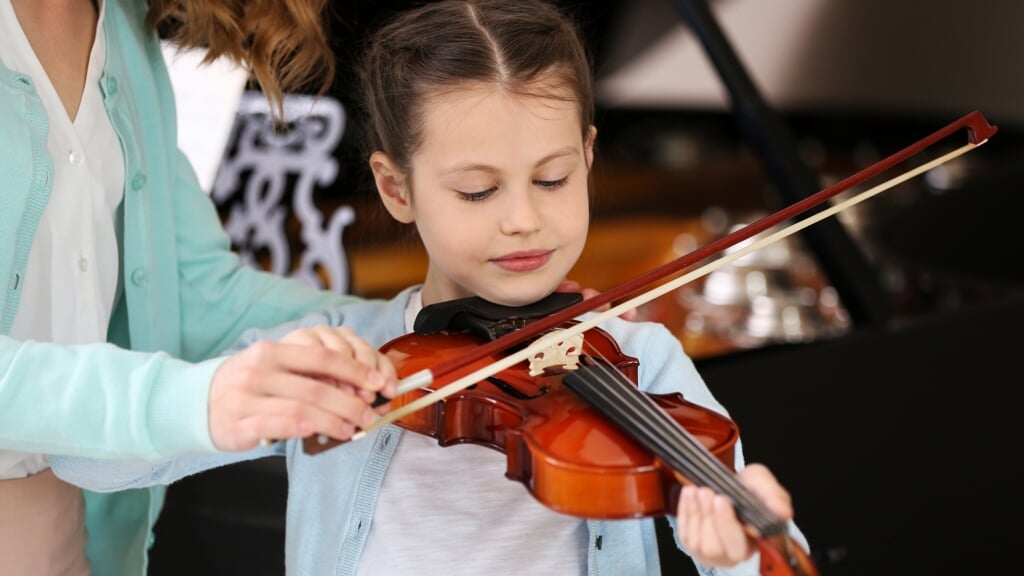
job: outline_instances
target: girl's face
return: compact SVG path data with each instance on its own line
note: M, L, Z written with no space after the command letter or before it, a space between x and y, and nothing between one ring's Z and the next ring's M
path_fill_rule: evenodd
M424 138L411 159L412 171L406 175L397 170L386 156L378 152L371 160L380 193L390 213L401 222L415 222L430 259L422 294L424 305L473 295L508 306L526 305L545 297L555 289L576 262L584 247L589 223L588 174L591 165L595 131L592 126L584 140L575 103L558 99L510 95L491 86L473 85L464 90L451 91L431 99L424 107Z

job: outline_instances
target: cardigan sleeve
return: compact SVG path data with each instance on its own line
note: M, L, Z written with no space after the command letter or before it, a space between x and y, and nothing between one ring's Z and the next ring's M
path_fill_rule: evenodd
M206 420L209 385L214 372L223 360L219 358L196 364L181 361L166 354L133 352L108 344L65 346L29 341L20 341L0 335L0 405L4 408L0 422L0 444L6 449L35 453L88 455L99 457L135 457L150 458L188 451L214 451Z

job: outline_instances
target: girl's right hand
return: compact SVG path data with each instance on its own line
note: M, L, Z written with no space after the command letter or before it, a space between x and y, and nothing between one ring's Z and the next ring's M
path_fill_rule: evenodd
M371 408L378 392L389 398L396 394L397 375L390 360L346 328L320 326L291 332L279 342L260 341L227 359L215 373L211 385L209 405L209 422L211 438L218 449L228 451L248 450L255 447L265 438L289 438L323 434L339 440L348 440L356 430L373 422L385 407Z

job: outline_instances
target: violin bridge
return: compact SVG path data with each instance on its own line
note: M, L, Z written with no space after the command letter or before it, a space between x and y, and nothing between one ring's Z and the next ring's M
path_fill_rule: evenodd
M529 359L529 376L536 376L546 372L557 372L577 369L579 365L579 358L583 347L584 339L584 333L576 333L565 339L561 339L553 346L537 353ZM562 330L554 330L557 332Z

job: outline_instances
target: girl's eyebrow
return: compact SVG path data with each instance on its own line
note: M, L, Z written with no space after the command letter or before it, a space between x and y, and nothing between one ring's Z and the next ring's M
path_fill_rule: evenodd
M441 172L441 176L452 174L476 171L495 173L500 172L495 167L487 164L475 163L476 164L457 165ZM578 156L580 151L576 148L571 146L567 146L563 148L555 151L542 158L537 162L536 166L541 166L553 160L567 157Z

